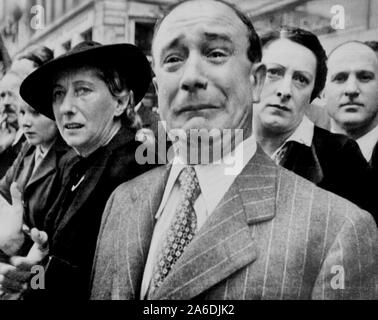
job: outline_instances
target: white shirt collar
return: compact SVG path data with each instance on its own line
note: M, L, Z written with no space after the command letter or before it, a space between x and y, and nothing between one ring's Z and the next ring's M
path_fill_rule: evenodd
M46 156L48 152L51 148L55 140L54 139L47 147L43 147L40 145L36 146L35 156L37 160L39 157L40 159L44 159Z
M13 140L12 146L16 145L19 141L23 135L23 130L19 129L16 134L15 137L14 142Z
M229 188L237 176L253 156L255 154L257 146L255 136L252 135L237 145L234 151L225 156L222 161L217 162L204 165L196 165L194 166L199 182L201 190L206 206L207 211L209 214L213 212L215 208L225 193ZM166 204L173 187L181 171L186 166L180 161L175 162L173 158L173 162L161 203L155 217L158 220Z
M378 126L376 126L376 127L363 136L356 140L360 148L363 155L368 162L369 162L372 156L373 150L378 140Z
M314 132L314 123L311 121L305 116L303 116L303 118L301 122L292 135L271 155L271 159L275 160L280 150L282 149L286 142L290 141L294 141L307 146L310 147L312 143Z

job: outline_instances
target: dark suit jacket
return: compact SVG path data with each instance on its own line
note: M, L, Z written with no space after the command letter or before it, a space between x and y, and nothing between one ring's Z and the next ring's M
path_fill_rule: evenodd
M370 169L356 142L344 135L331 133L325 130L315 126L312 146L310 147L294 142L291 143L280 164L287 169L292 171L314 183L320 187L332 192L358 205L373 214L377 220L378 208L375 204L374 197L371 188L371 184L372 178Z
M81 158L68 153L63 162L61 176L61 190L40 229L46 231L49 237L50 257L45 273L46 289L42 290L31 291L29 297L41 298L56 299L88 299L89 282L93 256L102 214L108 198L117 186L151 168L147 165L139 165L135 159L135 150L141 144L135 140L135 131L129 128L122 128L115 136L107 146L98 149L87 158ZM72 185L78 186L72 193ZM83 181L77 179L84 176Z
M58 137L32 176L31 174L31 166L34 162L35 152L36 148L25 142L18 156L14 162L0 182L0 193L9 203L11 202L10 187L13 182L17 182L18 188L22 192L24 204L24 221L30 228L41 224L44 220L47 210L50 208L52 199L51 194L56 192L54 184L58 170L60 160L67 152L70 148L66 145L60 137Z
M276 166L259 146L256 153L246 166L184 252L161 286L153 292L151 299L361 299L377 298L378 248L377 228L370 214L347 201L318 187L284 168ZM102 220L93 268L92 299L139 299L144 269L155 224L155 214L161 202L170 167L164 166L153 170L117 188L108 201Z
M0 154L0 178L1 178L5 175L8 170L12 165L21 150L22 146L25 141L25 137L23 134L22 136L19 140L15 145L9 147Z

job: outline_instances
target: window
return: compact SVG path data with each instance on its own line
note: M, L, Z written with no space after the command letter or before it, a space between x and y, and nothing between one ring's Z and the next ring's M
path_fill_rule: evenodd
M135 22L135 44L142 50L145 55L150 56L151 54L151 47L153 34L154 26L155 22Z

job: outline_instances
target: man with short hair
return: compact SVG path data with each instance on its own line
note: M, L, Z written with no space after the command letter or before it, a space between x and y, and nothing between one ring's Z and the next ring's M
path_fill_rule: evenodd
M335 48L330 54L328 60L328 72L327 81L324 93L328 112L332 119L332 124L331 131L338 133L343 133L356 140L365 158L371 165L376 166L378 163L374 164L372 162L373 151L378 141L378 57L372 49L367 45L361 42L355 41L349 41Z
M4 176L8 169L16 158L25 139L18 124L18 110L22 100L18 91L23 78L20 73L17 67L12 66L11 68L0 81L0 178Z
M371 216L346 200L328 192L275 164L256 143L252 130L252 105L258 101L265 74L265 67L260 63L261 51L259 40L249 19L227 2L219 0L189 0L177 4L156 27L152 50L159 110L162 119L166 122L168 134L181 129L179 139L173 143L176 153L171 164L157 168L119 187L109 199L103 217L93 268L92 299L343 299L377 299L377 228ZM189 154L204 150L203 139L193 147L193 135L199 132L215 133L207 142L213 161L199 163L188 161L187 153L180 153L187 145ZM241 165L230 174L226 169L231 160L237 160L240 155ZM222 148L221 158L215 158L213 154L220 144ZM238 129L243 131L243 139L237 140ZM225 134L231 130L230 138Z

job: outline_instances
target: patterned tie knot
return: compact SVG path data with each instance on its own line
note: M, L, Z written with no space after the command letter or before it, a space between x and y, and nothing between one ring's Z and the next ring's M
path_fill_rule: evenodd
M198 197L200 193L200 188L199 183L194 167L188 166L183 169L178 179L179 181L180 186L180 190L183 195L185 200L189 201L189 202L192 206L193 204Z

